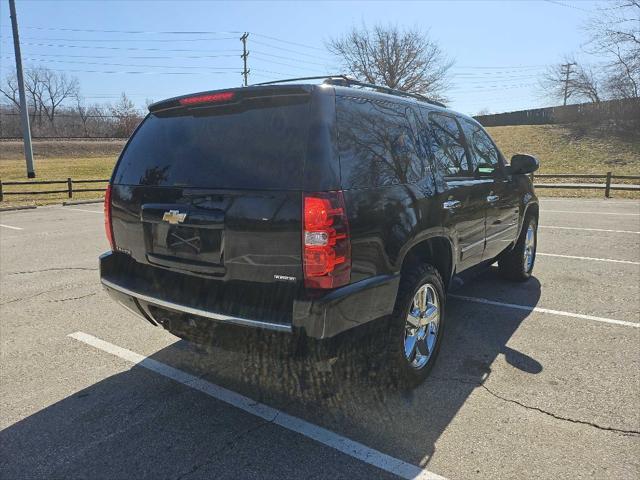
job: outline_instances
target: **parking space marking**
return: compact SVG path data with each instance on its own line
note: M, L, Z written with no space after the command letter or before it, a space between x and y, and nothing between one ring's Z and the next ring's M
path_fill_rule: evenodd
M576 313L537 307L500 302L478 297L472 297L453 294L450 294L449 297L456 299L477 303L503 307L534 312L544 313L587 320L636 328L640 328L640 323L636 323L627 321L611 319L607 318Z
M0 224L0 227L2 227L14 230L23 230L23 228L19 227L12 226L4 224Z
M593 261L607 262L627 264L640 265L640 262L623 260L590 257L576 256L546 253L536 252L536 255L539 256L556 257L573 259Z
M444 477L373 449L328 430L241 395L178 369L100 339L84 332L75 332L67 336L173 380L232 406L296 433L304 436L366 463L406 479L429 480L445 480Z
M640 201L632 199L626 200L600 199L572 197L564 198L560 198L540 197L539 199L541 203L552 202L576 203L579 202L580 204L587 203L592 203L602 205L629 205L640 206Z
M67 208L67 210L85 212L89 213L104 214L104 212L102 211L98 211L90 210L79 208Z
M605 215L628 216L640 216L640 213L630 213L608 212L604 212L582 211L577 211L555 210L549 210L543 209L542 212L545 213L561 213L578 214L601 215Z
M540 225L539 228L556 229L570 230L585 231L604 232L617 233L640 234L640 231L617 230L609 229L587 228L574 227L554 226L544 225Z

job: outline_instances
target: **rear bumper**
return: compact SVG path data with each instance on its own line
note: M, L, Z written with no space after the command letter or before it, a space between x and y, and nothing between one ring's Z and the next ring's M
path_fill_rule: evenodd
M163 312L174 318L182 317L185 322L196 319L201 326L203 322L216 322L290 333L300 330L310 337L320 339L332 337L342 332L389 314L393 311L399 280L397 275L377 276L324 293L302 291L284 305L280 312L253 310L250 315L238 315L223 311L219 306L196 301L187 295L175 296L171 285L158 286L158 282L152 282L137 278L121 268L122 254L107 252L100 257L100 268L101 282L112 298L129 310L155 325L167 326ZM251 285L245 287L250 290Z

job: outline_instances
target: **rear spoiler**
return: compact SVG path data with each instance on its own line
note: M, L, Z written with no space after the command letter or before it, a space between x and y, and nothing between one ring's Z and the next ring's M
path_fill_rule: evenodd
M163 111L176 109L209 108L212 106L229 106L240 103L245 100L268 97L281 96L304 95L309 95L313 89L313 85L301 85L289 86L273 85L271 86L259 86L245 87L233 89L208 91L190 94L159 101L149 105L149 112L154 113Z

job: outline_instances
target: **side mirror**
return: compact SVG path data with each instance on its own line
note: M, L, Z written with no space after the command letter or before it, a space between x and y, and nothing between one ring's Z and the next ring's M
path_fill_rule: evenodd
M516 154L512 156L509 169L509 173L514 174L529 174L535 172L539 167L539 163L538 159L534 156L526 154Z

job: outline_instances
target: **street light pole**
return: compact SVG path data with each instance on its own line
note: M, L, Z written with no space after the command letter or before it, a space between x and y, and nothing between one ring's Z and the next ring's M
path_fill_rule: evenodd
M20 101L20 109L21 121L24 143L24 148L27 172L27 178L36 178L33 161L33 157L27 101L25 93L23 72L18 30L17 19L15 4L15 0L9 0L10 12L10 16L12 24L17 77Z

